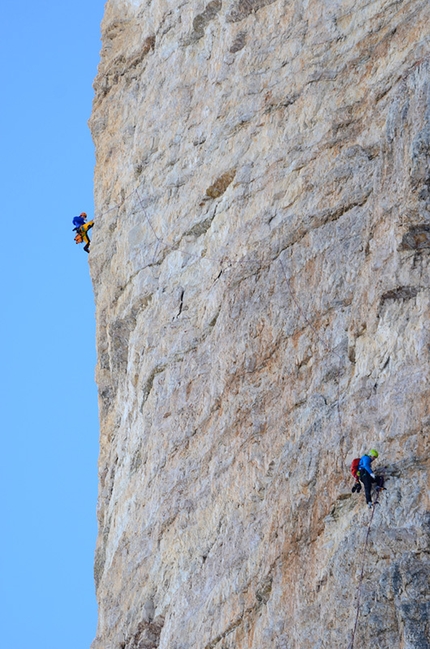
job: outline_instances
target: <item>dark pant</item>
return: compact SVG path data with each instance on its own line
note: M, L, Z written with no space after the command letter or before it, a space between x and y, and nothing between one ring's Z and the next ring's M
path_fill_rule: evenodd
M363 483L365 490L366 503L370 503L372 502L371 495L372 483L374 483L377 481L364 469L360 469L360 481Z
M363 484L365 489L366 503L372 502L371 496L372 484L376 484L378 491L384 487L384 476L378 476L374 479L366 470L362 469L360 471L360 480Z

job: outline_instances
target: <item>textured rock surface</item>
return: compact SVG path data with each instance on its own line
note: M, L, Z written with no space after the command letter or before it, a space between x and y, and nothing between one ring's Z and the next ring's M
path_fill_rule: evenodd
M99 523L95 570L100 616L93 649L268 649L347 648L351 639L369 514L362 495L351 495L350 460L371 446L379 448L389 487L373 517L364 565L360 614L353 646L416 649L430 648L428 613L429 535L428 469L430 316L429 265L430 241L430 7L428 0L332 2L293 0L191 0L174 6L161 0L148 2L108 0L103 26L103 47L91 125L96 147L96 218L90 262L96 297L101 429Z

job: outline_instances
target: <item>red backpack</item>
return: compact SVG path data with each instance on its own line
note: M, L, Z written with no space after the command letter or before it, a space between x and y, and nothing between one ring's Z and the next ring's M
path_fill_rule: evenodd
M360 458L356 458L352 460L350 468L351 473L357 482L359 481L358 469L360 460Z

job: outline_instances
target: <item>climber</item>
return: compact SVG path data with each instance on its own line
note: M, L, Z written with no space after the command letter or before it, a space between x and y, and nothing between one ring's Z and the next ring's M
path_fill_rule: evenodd
M94 224L93 220L86 223L87 215L84 211L78 216L74 217L72 222L74 226L73 231L76 231L75 242L78 244L85 243L84 250L89 254L90 240L88 234L88 230L92 228Z
M363 455L360 459L358 467L358 473L360 481L362 482L364 486L367 506L371 509L373 507L371 494L372 484L375 483L377 491L383 488L383 476L376 476L372 470L371 463L377 458L379 454L377 450L371 449L367 454Z

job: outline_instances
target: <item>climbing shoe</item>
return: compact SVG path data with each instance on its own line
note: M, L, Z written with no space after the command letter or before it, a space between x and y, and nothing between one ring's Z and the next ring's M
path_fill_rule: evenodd
M373 508L373 504L370 502L368 503L366 504L368 504L368 508L371 509Z

